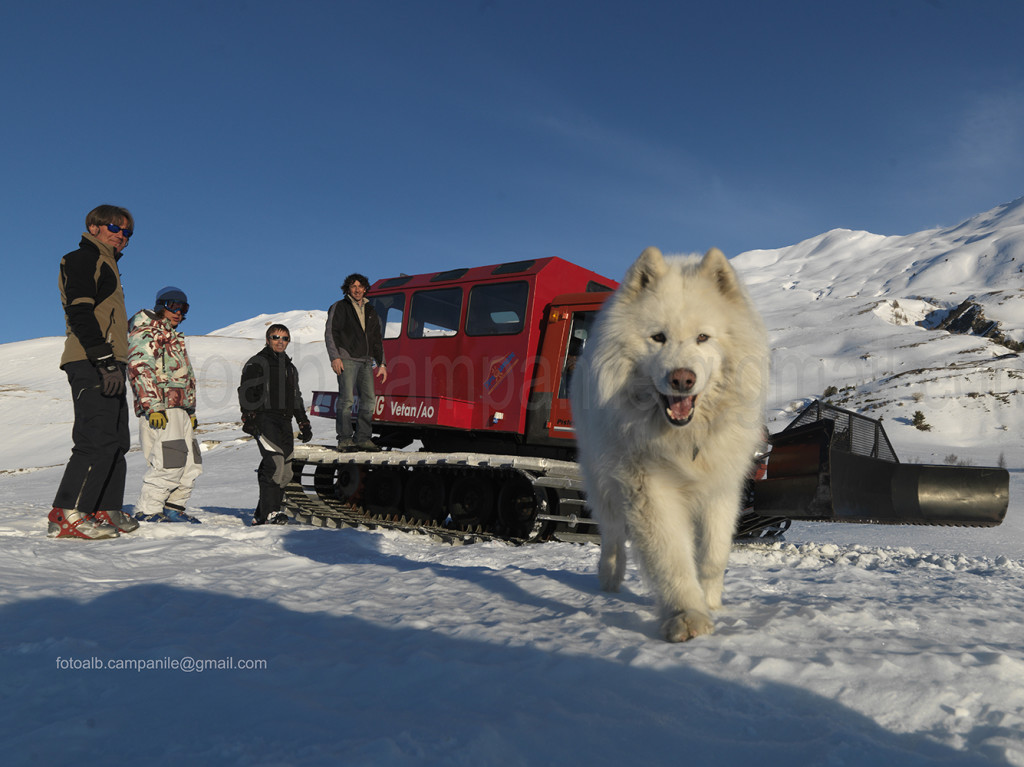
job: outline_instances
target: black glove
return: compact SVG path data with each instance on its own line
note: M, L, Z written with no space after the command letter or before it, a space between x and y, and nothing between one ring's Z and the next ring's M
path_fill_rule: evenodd
M254 437L258 437L260 432L256 420L256 415L252 412L244 412L242 415L242 427L244 432Z
M310 422L307 420L299 423L299 437L302 443L308 443L312 438L312 431Z
M96 360L95 364L101 380L100 384L101 394L107 397L113 397L123 395L125 391L125 372L112 355L107 356Z

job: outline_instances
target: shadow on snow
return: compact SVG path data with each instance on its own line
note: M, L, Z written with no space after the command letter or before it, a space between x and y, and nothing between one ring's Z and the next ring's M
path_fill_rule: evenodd
M0 607L0 690L11 704L0 726L6 763L101 765L131 760L148 764L263 764L430 765L657 764L685 760L687 764L823 764L978 765L985 757L947 749L921 734L893 734L857 712L798 688L754 681L748 686L717 678L692 667L634 668L619 660L444 636L430 630L375 625L357 617L300 612L266 601L159 585L139 585L105 593L88 603L50 597ZM380 565L377 536L286 536L287 548L298 555L339 564L361 559ZM397 570L427 568L444 578L468 578L522 604L562 611L573 608L524 591L495 572L415 562L393 555ZM129 670L60 668L58 658L117 663L125 659L156 664L186 658L235 663L235 668L187 672L170 669ZM589 591L592 576L543 570L543 575ZM238 669L247 659L265 662L262 668Z

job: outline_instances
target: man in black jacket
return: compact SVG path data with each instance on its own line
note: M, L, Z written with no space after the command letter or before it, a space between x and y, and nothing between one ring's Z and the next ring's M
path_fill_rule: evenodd
M256 439L263 459L258 469L259 500L251 525L284 524L289 520L281 510L284 487L291 481L294 440L291 424L293 416L300 429L300 439L305 443L312 439L312 432L302 399L297 370L285 351L291 339L288 328L280 324L271 324L266 333L266 346L245 363L238 392L244 431Z
M100 205L86 216L86 230L77 249L63 256L60 266L59 287L66 320L66 342L60 365L69 379L74 410L73 449L48 518L48 537L92 539L111 538L138 528L138 522L122 512L126 470L125 455L130 446L125 379L128 352L126 308L117 264L135 228L131 212L118 206Z
M336 429L339 449L378 451L378 447L371 441L372 429L372 418L375 402L373 365L376 360L376 374L383 384L387 378L382 339L382 329L378 315L366 298L369 282L365 276L357 273L348 276L341 287L346 296L330 307L325 330L325 340L332 367L338 379L339 395L336 412ZM359 398L357 424L354 435L351 420L354 390Z

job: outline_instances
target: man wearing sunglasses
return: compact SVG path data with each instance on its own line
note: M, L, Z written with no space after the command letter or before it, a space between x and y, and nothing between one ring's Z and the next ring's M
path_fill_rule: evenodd
M130 321L128 375L134 397L136 415L139 419L140 446L149 466L134 511L134 519L152 522L188 522L197 524L201 521L185 512L195 481L202 472L202 460L194 432L196 424L196 380L187 352L184 335L176 329L184 320L189 307L187 296L180 288L168 286L157 292L153 310L144 309L136 313Z
M299 436L302 442L309 442L313 435L301 394L297 369L286 352L291 339L288 327L273 323L266 331L266 346L244 364L238 391L243 430L256 439L262 459L257 471L259 498L251 524L255 526L267 524L286 524L289 517L281 510L285 486L291 481L294 440L291 424L293 417L299 426Z
M56 538L104 539L138 528L138 523L122 512L126 465L124 457L130 445L124 368L128 357L127 318L118 262L134 231L134 219L126 208L103 204L89 212L79 248L65 255L60 262L59 287L66 320L66 341L60 365L69 379L74 410L73 449L48 518L48 536Z

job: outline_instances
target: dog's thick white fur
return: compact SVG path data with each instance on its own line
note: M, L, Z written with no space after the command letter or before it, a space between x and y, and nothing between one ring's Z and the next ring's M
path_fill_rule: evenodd
M622 284L601 310L575 370L571 386L571 401L586 495L601 532L600 587L617 592L625 575L627 534L659 602L663 636L670 641L682 641L714 631L710 611L721 606L724 576L740 505L743 484L763 436L769 351L764 325L728 260L715 248L703 256L665 256L656 248L647 248L629 269Z

